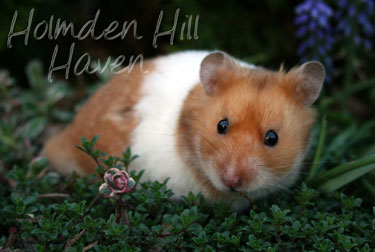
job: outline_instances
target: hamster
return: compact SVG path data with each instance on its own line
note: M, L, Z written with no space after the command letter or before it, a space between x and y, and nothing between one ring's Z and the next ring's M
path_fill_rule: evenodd
M169 177L167 186L173 190L175 199L190 192L197 193L201 192L210 202L224 201L232 204L233 209L240 211L249 207L249 199L253 200L293 184L298 176L303 158L307 152L310 132L315 119L315 112L311 107L318 97L325 77L324 66L318 62L308 62L287 72L282 69L274 72L242 62L221 51L210 52L204 51L188 51L168 55L145 61L140 65L136 65L133 70L116 75L87 101L78 112L73 122L60 133L48 140L42 151L42 155L48 158L53 168L62 174L69 175L73 170L82 175L94 173L96 164L89 156L76 148L75 144L79 145L82 135L89 139L96 135L101 135L95 146L109 155L119 156L130 145L134 154L140 155L130 166L130 170L145 170L141 181L163 181ZM240 195L246 194L247 199Z

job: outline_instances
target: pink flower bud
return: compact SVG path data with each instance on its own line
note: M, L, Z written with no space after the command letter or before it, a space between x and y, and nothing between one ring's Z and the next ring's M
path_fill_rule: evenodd
M135 186L135 181L130 177L126 171L118 169L119 168L109 168L105 173L103 179L104 177L104 182L99 188L99 194L102 196L106 198L110 198L115 196L116 195L121 195L127 192L128 192L132 191Z

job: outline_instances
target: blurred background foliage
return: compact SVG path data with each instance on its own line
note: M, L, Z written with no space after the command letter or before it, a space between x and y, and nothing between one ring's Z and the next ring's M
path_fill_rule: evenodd
M213 1L202 0L184 1L180 0L132 1L61 1L30 0L26 2L2 1L0 9L0 65L2 69L0 77L0 107L1 111L0 152L1 156L0 169L10 169L15 164L25 164L38 153L40 146L47 135L51 134L73 119L74 113L89 95L109 77L108 73L98 75L70 76L68 80L63 79L64 71L57 71L53 83L49 83L46 77L55 45L60 45L55 66L67 63L70 45L76 43L72 64L84 53L88 52L91 58L105 60L110 56L116 57L143 54L146 58L171 52L189 49L219 49L247 61L273 69L278 69L282 63L288 69L302 62L313 59L321 60L327 68L327 80L322 94L316 105L319 112L319 118L313 132L311 150L306 161L306 180L310 185L328 192L340 189L346 192L359 194L371 203L375 197L374 155L375 151L375 79L374 26L375 20L374 3L370 0L347 1L343 0L267 1ZM120 22L137 20L138 32L144 38L136 40L130 32L125 38L108 41L104 39L96 40L89 38L79 41L68 36L61 36L56 40L35 40L32 34L36 24L43 20L48 20L53 16L73 23L77 30L94 17L99 8L101 12L95 30L102 32L114 19ZM7 48L7 38L14 11L18 11L15 32L26 29L31 8L35 9L29 42L25 47L23 35L12 39L13 48ZM159 39L157 49L152 46L153 36L160 11L164 12L160 31L166 31L172 28L176 9L180 9L174 44L169 45L169 35ZM199 16L198 39L180 39L181 26L187 15ZM360 181L362 186L358 187L353 181Z

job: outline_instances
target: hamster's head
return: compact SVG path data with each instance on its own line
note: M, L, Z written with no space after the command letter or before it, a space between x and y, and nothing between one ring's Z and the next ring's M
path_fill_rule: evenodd
M275 72L269 71L259 68L250 68L222 52L214 52L206 57L201 64L200 77L205 96L197 111L192 124L193 132L193 159L198 160L200 168L206 179L215 189L221 192L243 192L254 198L264 195L269 192L289 186L295 181L300 170L302 160L307 150L311 127L315 119L315 112L310 106L318 98L324 79L325 71L323 65L318 62L308 62L286 73L282 70Z

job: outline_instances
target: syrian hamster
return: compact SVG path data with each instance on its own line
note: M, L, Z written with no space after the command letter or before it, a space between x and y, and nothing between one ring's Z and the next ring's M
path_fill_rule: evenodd
M315 112L311 107L318 97L325 77L325 71L322 64L315 61L305 63L288 71L271 71L242 62L221 51L187 51L159 57L139 63L133 69L114 76L108 83L104 85L82 106L72 122L60 133L48 140L41 154L49 159L52 167L61 173L67 175L74 171L81 175L94 174L96 165L89 156L76 148L75 144L79 145L82 135L89 139L96 135L101 136L95 146L109 155L119 156L129 145L139 157L130 166L131 170L145 170L141 181L169 179L167 186L173 190L175 199L190 192L196 193L201 192L211 203L221 200L231 203L234 209L239 211L249 206L249 199L255 199L291 185L298 176L303 158L307 151L311 128L315 119ZM248 200L240 195L245 194Z

